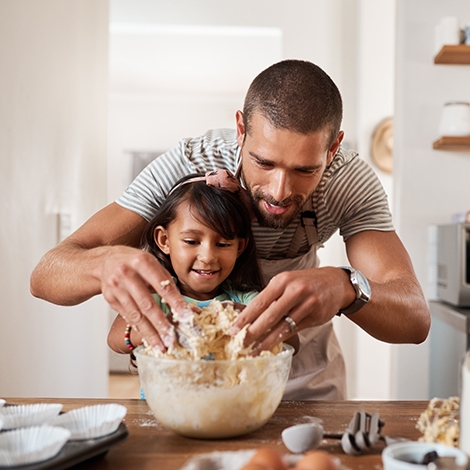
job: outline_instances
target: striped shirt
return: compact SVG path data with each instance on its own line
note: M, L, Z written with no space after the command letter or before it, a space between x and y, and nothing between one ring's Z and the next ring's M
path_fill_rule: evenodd
M378 178L370 166L353 151L340 148L332 161L326 169L317 188L313 194L313 207L315 213L319 244L323 244L339 229L341 235L345 240L356 233L367 230L390 231L394 229L386 195ZM120 205L135 212L150 221L174 184L185 175L193 173L202 173L216 169L226 169L236 174L239 161L240 148L237 143L235 130L225 129L209 130L200 137L182 139L175 148L159 156L143 170L116 201ZM257 221L253 222L253 229L258 254L261 259L284 259L300 220L300 215L286 228L281 230L261 227ZM307 252L309 247L305 236L299 251L299 255Z

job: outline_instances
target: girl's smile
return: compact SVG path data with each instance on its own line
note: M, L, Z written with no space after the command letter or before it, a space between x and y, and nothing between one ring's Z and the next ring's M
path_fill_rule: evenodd
M182 294L197 300L209 300L220 294L220 285L225 281L232 271L238 257L243 251L246 245L246 240L238 238L230 240L225 239L221 235L198 220L187 202L182 202L177 209L177 217L169 224L167 229L161 226L157 227L154 232L155 240L162 251L169 256Z

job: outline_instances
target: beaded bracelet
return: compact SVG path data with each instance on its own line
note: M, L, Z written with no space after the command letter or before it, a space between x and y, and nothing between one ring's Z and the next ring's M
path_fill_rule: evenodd
M130 334L132 327L131 325L127 324L125 331L124 338L126 346L128 347L130 351L133 351L135 348L135 346L131 343L130 338Z

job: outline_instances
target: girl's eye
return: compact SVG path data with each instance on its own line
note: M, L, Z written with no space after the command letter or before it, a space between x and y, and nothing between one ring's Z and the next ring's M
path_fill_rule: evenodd
M186 239L182 241L185 242L183 243L190 245L196 245L198 242L196 240Z
M230 243L220 242L216 244L218 245L216 246L223 248L232 246L231 245Z

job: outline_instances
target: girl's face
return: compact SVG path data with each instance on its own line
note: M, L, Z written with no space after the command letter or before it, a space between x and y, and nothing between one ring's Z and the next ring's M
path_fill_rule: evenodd
M219 286L230 274L236 262L238 256L242 253L246 246L247 240L239 238L231 240L226 240L219 234L193 217L191 213L187 202L182 202L177 210L177 216L166 229L161 226L156 227L154 234L155 241L163 252L170 256L173 269L177 276L181 293L197 300L209 300L220 294Z

